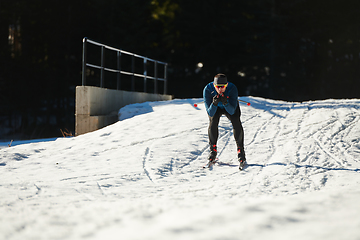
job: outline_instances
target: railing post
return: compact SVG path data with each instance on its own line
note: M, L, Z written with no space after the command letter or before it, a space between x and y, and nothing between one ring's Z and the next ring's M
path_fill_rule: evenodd
M105 48L103 45L101 48L101 72L100 83L100 87L103 88L104 86L104 63L105 65L104 60L104 52Z
M83 48L82 65L82 86L85 86L86 84L86 47L87 39L85 36L83 39Z
M167 64L165 64L164 67L164 95L168 94L167 93Z
M143 73L144 77L144 91L146 94L147 89L146 84L147 86L147 60L145 57L143 61L144 65L144 69Z
M135 58L133 54L132 56L132 71L131 86L131 91L135 91L135 81L134 77L135 67Z
M118 69L117 76L117 90L120 90L121 84L121 71L120 73L121 69L121 53L119 50L117 53L117 71Z
M157 61L155 61L154 74L155 79L154 84L154 93L157 94L158 93L157 88L157 80L158 82L157 77L158 79L157 74Z

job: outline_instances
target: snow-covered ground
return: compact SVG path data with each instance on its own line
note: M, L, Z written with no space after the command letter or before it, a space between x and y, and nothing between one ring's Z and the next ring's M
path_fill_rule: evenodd
M221 118L218 146L218 159L230 165L216 165L211 169L202 169L208 154L208 139L207 135L208 119L202 103L196 108L192 105L202 99L189 99L128 105L121 110L121 121L100 130L72 138L60 138L54 141L25 144L12 147L0 147L0 239L151 239L155 240L164 239L292 239L360 239L360 100L329 100L298 103L278 101L252 97L240 98L252 103L250 107L240 103L245 134L245 148L249 165L244 171L239 171L231 125L225 116Z
M0 150L4 148L9 146L11 147L24 144L32 143L45 142L50 141L54 141L58 138L46 138L44 139L25 140L17 140L13 141L13 140L8 141L0 140Z

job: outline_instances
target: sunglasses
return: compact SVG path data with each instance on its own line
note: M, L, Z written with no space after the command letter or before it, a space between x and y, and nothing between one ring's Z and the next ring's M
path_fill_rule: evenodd
M218 89L227 87L228 84L219 84L214 86L217 88L218 88Z

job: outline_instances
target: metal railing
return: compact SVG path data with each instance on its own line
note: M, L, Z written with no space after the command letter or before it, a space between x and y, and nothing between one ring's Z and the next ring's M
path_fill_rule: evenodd
M93 68L100 69L100 87L104 89L104 71L112 72L117 74L117 89L120 90L121 82L121 74L130 75L131 77L131 91L135 91L135 77L140 77L144 78L144 91L146 93L147 79L151 79L154 80L154 93L158 94L157 85L157 81L164 81L164 94L167 94L167 68L168 64L164 62L159 61L152 59L139 55L125 51L97 42L91 40L85 37L83 40L83 45L82 68L82 85L85 86L86 84L86 68L89 67ZM93 64L87 63L87 43L93 44L101 47L101 64L100 66ZM105 67L105 49L117 52L117 69L113 69ZM121 58L122 54L125 54L131 56L131 71L123 71L121 68ZM143 59L143 74L135 73L135 58ZM147 62L150 61L154 63L154 76L149 76L147 69ZM158 77L158 65L164 65L164 74L163 78Z

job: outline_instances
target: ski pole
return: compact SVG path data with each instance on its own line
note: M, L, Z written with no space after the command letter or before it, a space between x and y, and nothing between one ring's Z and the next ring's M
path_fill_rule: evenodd
M203 101L202 101L198 103L194 103L193 106L196 107L198 106L198 104L205 102Z
M252 104L250 102L244 101L239 99L238 101L248 104L246 105L249 106Z
M238 101L241 102L248 104L246 105L249 106L252 104L250 102L244 101L239 99ZM194 107L197 107L198 105L199 104L204 102L205 101L201 101L201 102L193 104Z

